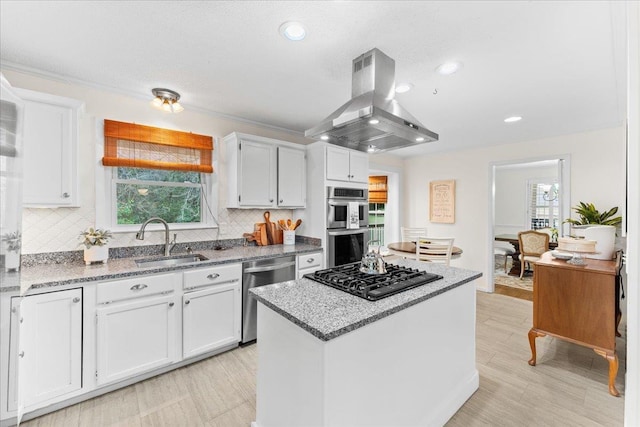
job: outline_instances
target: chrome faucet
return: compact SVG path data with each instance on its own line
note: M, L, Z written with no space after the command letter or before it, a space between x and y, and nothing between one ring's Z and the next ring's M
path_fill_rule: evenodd
M140 240L144 240L144 235L145 229L148 224L152 222L158 222L162 223L165 229L165 243L164 256L169 256L172 249L175 244L176 235L174 233L174 241L171 245L170 240L169 233L170 235L168 223L160 217L152 217L143 223L140 229L136 234L136 239Z

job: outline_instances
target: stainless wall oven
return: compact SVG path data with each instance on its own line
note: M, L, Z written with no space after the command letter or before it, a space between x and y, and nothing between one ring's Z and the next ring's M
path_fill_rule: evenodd
M368 190L359 188L327 187L327 266L332 267L361 260L364 253L368 238Z
M332 267L362 260L367 242L369 232L367 227L358 229L331 229L327 231L328 263L328 267Z
M333 187L328 187L327 204L327 229L349 228L349 220L357 215L358 221L358 227L368 227L368 190L364 189Z

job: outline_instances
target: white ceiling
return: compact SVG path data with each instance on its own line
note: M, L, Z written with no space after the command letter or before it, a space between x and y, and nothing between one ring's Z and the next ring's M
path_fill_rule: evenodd
M237 117L302 134L351 98L351 60L375 46L396 60L396 82L409 81L416 87L396 99L423 124L440 135L440 141L390 152L404 156L523 141L621 125L624 121L626 100L625 2L568 1L468 2L368 1L222 1L210 2L170 1L42 2L1 0L0 5L0 57L2 68L33 72L128 93L138 97L151 97L150 88L165 87L181 92L184 107ZM300 21L307 27L308 37L300 42L288 42L278 33L279 24L290 20ZM463 62L463 70L451 76L440 76L433 71L440 64L451 59ZM505 125L504 117L522 115L523 121Z

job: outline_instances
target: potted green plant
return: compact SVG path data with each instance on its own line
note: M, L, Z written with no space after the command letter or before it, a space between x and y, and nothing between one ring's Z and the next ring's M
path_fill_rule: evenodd
M586 255L588 258L611 260L614 254L616 230L622 223L622 216L615 216L618 211L618 207L614 207L601 213L595 208L594 204L590 203L579 202L579 205L572 208L579 216L579 219L567 219L565 222L572 224L573 233L586 239L596 241L596 254Z
M579 205L572 208L579 216L579 219L568 219L564 221L575 226L583 226L592 224L607 225L617 227L622 223L622 216L613 217L618 211L618 207L614 207L607 211L601 213L595 208L594 204L590 203L579 202Z
M113 237L109 230L90 228L80 233L81 245L84 245L84 260L87 266L94 262L106 262L108 259L108 240Z
M6 271L19 270L20 260L21 238L21 233L17 231L11 232L2 235L1 239L5 244L5 257L4 262Z

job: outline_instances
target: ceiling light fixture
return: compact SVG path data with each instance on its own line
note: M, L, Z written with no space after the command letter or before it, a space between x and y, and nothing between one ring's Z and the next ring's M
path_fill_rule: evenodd
M450 75L455 73L461 69L462 67L462 63L458 62L445 62L437 67L436 70L439 74L444 75Z
M373 145L369 145L367 149L367 152L372 153L376 151L376 147Z
M370 119L369 122L369 124L378 124L379 122L379 120L377 119Z
M411 90L414 86L412 83L400 83L396 85L395 90L396 93L405 93Z
M329 139L329 136L326 135L322 135L320 138L320 139L325 141Z
M506 123L511 123L516 122L522 120L522 117L518 116L510 116L512 117L505 118L504 121Z
M423 142L425 140L424 137L417 137L415 140L418 142Z
M156 108L162 110L166 112L177 113L182 112L184 109L178 101L180 98L180 94L176 92L169 89L161 88L155 88L151 90L155 98L150 103Z
M289 21L284 23L279 27L279 31L282 36L291 41L299 41L303 40L306 36L306 29L300 22Z

